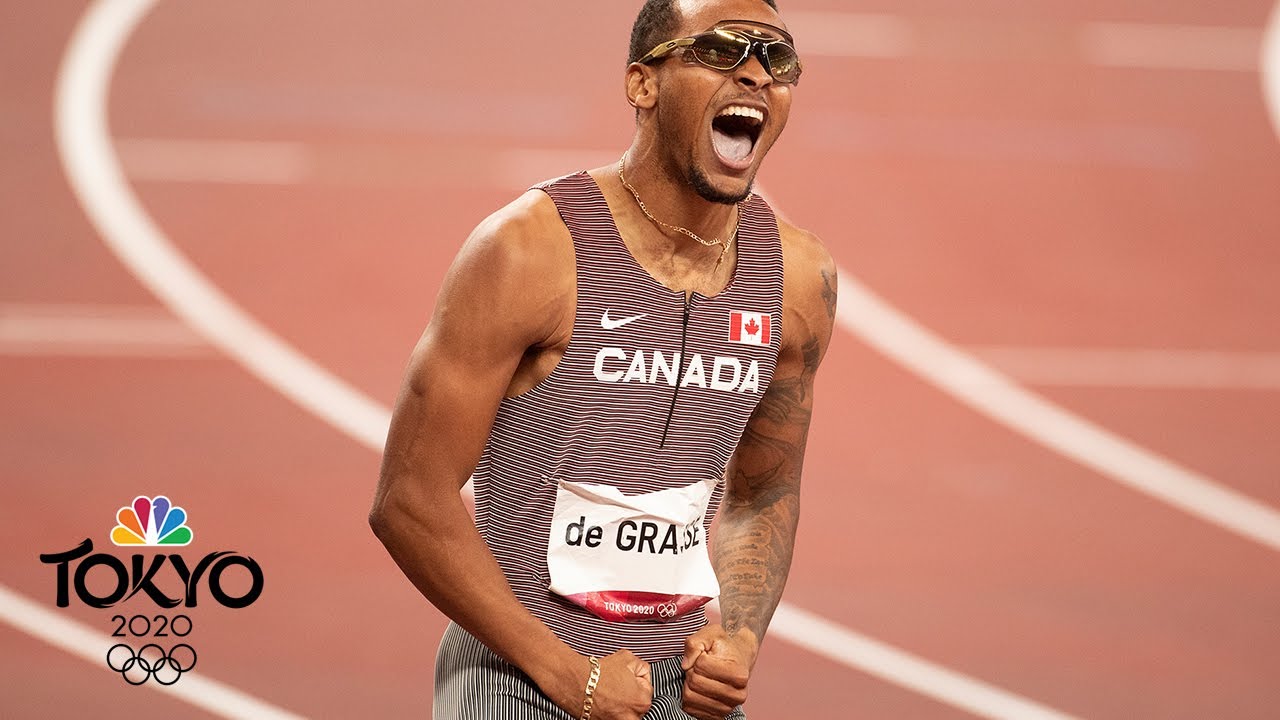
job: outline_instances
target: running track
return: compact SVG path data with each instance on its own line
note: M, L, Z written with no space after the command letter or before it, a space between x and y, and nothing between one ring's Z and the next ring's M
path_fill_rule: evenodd
M109 85L110 132L133 191L160 234L250 317L370 404L362 415L326 395L307 410L252 373L262 346L223 347L244 337L169 297L199 333L173 315L112 250L71 187L55 137L57 72L86 3L8 4L0 10L5 67L0 114L0 354L3 589L52 609L53 571L35 558L91 537L102 547L115 509L137 494L168 493L191 511L196 554L227 548L253 555L267 572L264 598L241 612L203 604L191 611L200 669L177 685L211 698L210 678L279 709L310 717L425 716L433 653L443 620L408 587L363 524L378 462L369 445L452 252L474 223L529 182L614 158L631 131L617 82L630 10L619 2L492 8L328 2L160 3L127 38ZM1280 504L1280 281L1280 155L1257 68L1269 2L979 3L946 13L934 4L795 1L784 6L814 48L788 131L761 180L779 208L824 237L845 272L953 345L1023 382L1040 398L1190 475L1259 502L1264 514ZM873 348L874 339L841 333L824 370L806 483L806 514L787 602L847 631L818 633L819 654L776 636L766 646L749 706L754 718L1000 716L999 704L974 689L1079 717L1274 717L1280 708L1280 583L1275 546L1123 486L1095 455L1087 466L959 400ZM157 718L205 713L185 699L125 686L118 676L23 632L5 593L0 716ZM953 692L864 653L842 662L838 650L866 637L972 678ZM106 636L113 612L74 607L55 613ZM345 432L315 413L327 406L349 422ZM852 666L885 667L893 682ZM842 318L862 317L844 294Z

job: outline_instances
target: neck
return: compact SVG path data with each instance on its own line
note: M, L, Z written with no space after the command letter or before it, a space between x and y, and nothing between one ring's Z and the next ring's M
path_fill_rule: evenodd
M709 242L716 240L727 243L736 229L737 219L737 206L709 201L700 196L680 170L669 165L655 148L637 139L624 157L623 171L626 181L640 198L649 212L657 221L686 229ZM679 245L692 244L705 251L697 242L676 231L655 224L656 229Z

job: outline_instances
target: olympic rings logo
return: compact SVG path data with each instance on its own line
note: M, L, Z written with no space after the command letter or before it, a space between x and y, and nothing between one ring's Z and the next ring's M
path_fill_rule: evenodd
M149 679L154 678L157 683L167 686L172 685L185 673L193 669L197 661L197 655L192 647L184 643L176 645L167 653L157 644L147 644L135 652L131 646L120 642L109 649L107 655L107 664L109 668L121 674L125 681L134 686L142 685Z
M676 615L678 608L675 602L670 602L657 605L657 612L660 617L667 619L672 618Z

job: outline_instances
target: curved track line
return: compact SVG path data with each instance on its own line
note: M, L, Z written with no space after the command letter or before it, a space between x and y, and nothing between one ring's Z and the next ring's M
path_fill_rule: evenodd
M952 346L887 303L846 273L840 272L838 323L868 344L969 407L1020 434L1111 479L1270 548L1280 551L1280 511L1211 481L1051 403Z
M1280 137L1280 1L1271 12L1263 40L1260 69L1264 95L1271 123L1279 139Z
M56 139L67 179L101 237L132 273L170 309L254 375L312 413L366 445L382 450L391 413L306 357L234 304L168 242L132 192L112 147L106 113L108 88L119 54L133 29L159 0L114 0L96 2L87 12L69 44L58 79L56 99Z
M150 0L139 0L134 2L98 3L88 9L74 33L59 73L56 104L58 139L61 149L76 146L66 144L92 139L87 137L67 137L68 123L62 121L67 113L86 112L87 125L100 122L104 131L106 88L117 55L129 33L153 4ZM101 668L112 641L90 626L50 610L0 584L0 619L20 630ZM238 720L302 720L299 716L204 675L201 671L195 671L171 686L147 683L152 689L168 694L218 716ZM117 168L97 167L89 182L109 183L113 180L124 181ZM80 192L85 179L68 172L74 187ZM98 203L119 201L117 197L105 194L95 198ZM80 96L79 102L68 102L73 96ZM84 136L84 127L77 132Z

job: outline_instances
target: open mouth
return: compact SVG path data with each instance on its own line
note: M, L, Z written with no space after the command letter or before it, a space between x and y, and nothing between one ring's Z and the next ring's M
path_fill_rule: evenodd
M765 116L762 110L742 105L730 105L719 112L713 119L711 125L713 146L718 156L729 166L741 169L751 164L756 143L763 128Z

